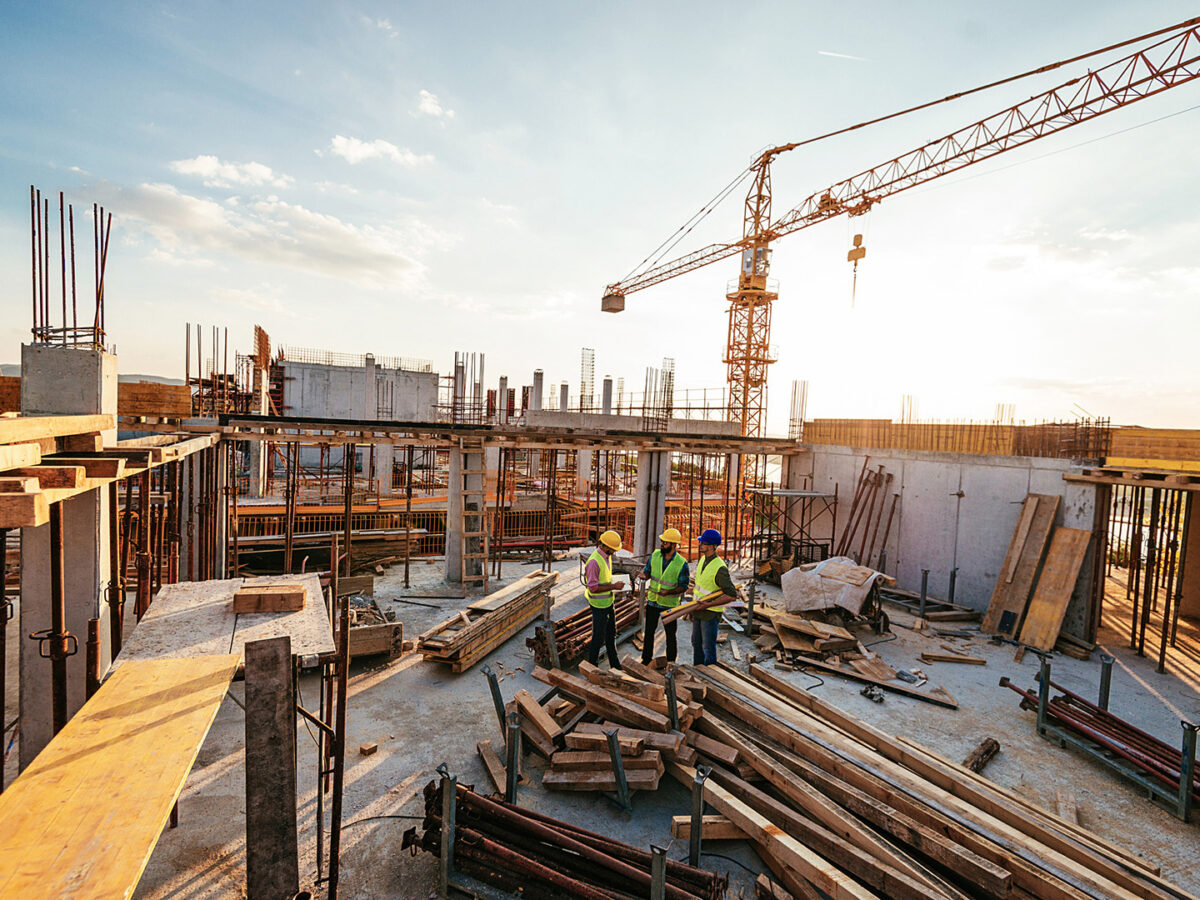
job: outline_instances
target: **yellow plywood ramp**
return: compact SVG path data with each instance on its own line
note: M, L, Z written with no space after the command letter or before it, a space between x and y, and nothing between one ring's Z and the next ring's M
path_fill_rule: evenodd
M202 657L129 661L121 666L0 797L0 896L16 898L130 898L186 779L240 661L240 654Z

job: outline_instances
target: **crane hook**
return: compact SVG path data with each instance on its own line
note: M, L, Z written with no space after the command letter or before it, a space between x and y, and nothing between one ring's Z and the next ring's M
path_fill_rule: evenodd
M866 253L866 249L863 245L863 238L862 234L855 234L853 240L853 247L848 251L847 260L853 262L852 306L853 309L856 292L857 272L858 262L865 257Z

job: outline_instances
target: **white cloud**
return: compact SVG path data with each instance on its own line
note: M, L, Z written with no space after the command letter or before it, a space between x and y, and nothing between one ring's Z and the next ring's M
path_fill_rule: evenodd
M389 38L397 38L398 32L389 19L383 18L377 19L373 19L367 16L363 16L362 19L364 23L388 34Z
M205 186L226 188L235 185L258 186L267 185L282 188L290 186L294 181L291 177L274 171L266 165L255 162L243 163L223 162L215 155L200 155L194 158L174 161L169 164L171 169L180 174L194 176L201 178Z
M378 158L385 159L405 167L414 167L433 162L434 156L427 154L417 154L407 148L401 148L387 141L380 139L366 141L356 138L337 135L331 140L329 152L341 157L352 165L356 165L366 160Z
M418 106L416 111L413 115L421 115L439 118L452 119L455 115L454 110L444 108L436 95L426 90L420 90L418 97Z
M169 184L141 184L131 188L104 183L91 188L95 199L117 212L124 228L134 237L147 236L157 244L156 258L176 264L200 264L209 257L231 256L256 263L282 266L374 287L407 285L423 271L417 256L436 245L429 226L414 220L373 225L358 225L273 197L241 204L232 208L209 199L192 196Z
M816 52L819 55L830 57L845 59L860 61L868 61L863 57L841 53L820 50Z
M210 299L220 304L246 309L288 315L292 313L284 303L275 287L264 283L258 288L215 288L210 291Z

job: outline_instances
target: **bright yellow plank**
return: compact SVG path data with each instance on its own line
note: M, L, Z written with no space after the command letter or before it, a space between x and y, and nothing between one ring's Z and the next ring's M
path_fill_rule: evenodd
M6 824L0 837L0 896L28 898L130 898L192 766L241 658L233 655L129 661L120 667L0 797L0 820Z

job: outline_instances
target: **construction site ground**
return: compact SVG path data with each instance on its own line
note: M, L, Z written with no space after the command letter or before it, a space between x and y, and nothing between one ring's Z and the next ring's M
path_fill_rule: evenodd
M912 739L949 758L961 761L984 737L996 737L1002 750L986 767L984 775L1053 811L1057 790L1074 793L1082 825L1160 865L1164 876L1189 891L1200 892L1200 845L1196 824L1183 824L1100 764L1037 736L1034 713L1020 710L1018 695L997 685L1001 676L1032 689L1039 662L1033 653L1014 663L1014 648L977 637L956 642L988 663L983 666L920 662L918 655L947 641L897 626L893 638L861 630L862 641L894 667L918 667L957 698L959 709L951 710L890 694L879 704L859 695L860 685L834 677L781 671L783 677L888 732ZM402 834L423 815L422 790L442 762L464 782L489 792L492 788L475 748L480 740L503 742L481 664L458 676L413 651L387 665L382 658L355 660L351 672L340 895L357 898L425 898L436 890L436 857L400 851ZM134 896L142 900L243 897L245 890L245 819L244 722L240 706L227 699L201 751L179 802L179 827L165 830ZM1165 675L1155 673L1154 653L1140 659L1128 646L1128 616L1121 578L1112 578L1099 645L1115 657L1110 707L1118 715L1174 745L1180 737L1179 719L1200 719L1200 658L1181 648L1171 651ZM632 816L599 794L546 792L539 784L544 762L528 754L518 803L641 846L668 846L672 858L686 857L687 844L670 839L670 818L690 811L689 793L668 777L657 792L634 794ZM409 639L466 605L443 580L443 559L414 561L407 591L398 565L376 579L375 596L385 610L395 610ZM302 887L315 876L316 744L303 726L297 740ZM546 687L529 675L535 663L525 643L537 622L487 657L507 700L521 687L539 696ZM766 869L744 841L710 841L702 865L730 872L730 897L753 896L753 874ZM1101 668L1096 654L1085 661L1054 655L1053 680L1088 698L1096 697ZM721 660L741 668L757 649L747 636L731 633L719 649ZM555 593L564 592L578 576L578 563L573 558L553 564L561 574ZM9 698L15 697L17 628L8 624ZM317 707L317 679L309 675L300 682L305 706ZM493 588L534 570L535 566L505 562L503 578ZM690 624L679 628L680 662L690 662ZM584 604L580 596L553 609L555 619L575 611ZM1196 647L1196 625L1180 622L1181 633ZM911 623L911 614L889 607L895 621ZM778 601L778 589L760 586L760 596ZM378 752L360 757L359 746L377 742ZM239 681L230 691L240 702L243 686ZM15 760L9 760L8 779L16 776ZM742 659L735 659L730 642L736 643ZM620 652L636 652L628 641Z

